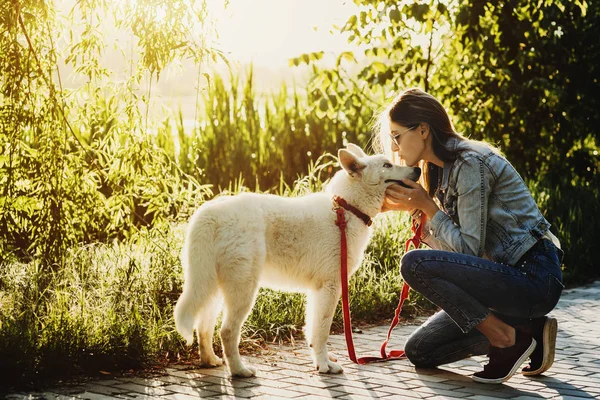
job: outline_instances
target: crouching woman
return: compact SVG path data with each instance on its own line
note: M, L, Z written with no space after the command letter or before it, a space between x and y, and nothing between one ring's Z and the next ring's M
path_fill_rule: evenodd
M421 165L424 171L423 185L406 180L407 188L396 184L388 189L384 210L410 210L418 223L425 223L421 240L432 249L410 251L401 260L401 275L410 286L441 308L408 338L405 351L410 361L420 367L434 367L477 355L488 354L489 361L483 370L472 375L473 380L484 383L500 383L509 379L529 357L532 362L521 371L525 375L539 375L553 364L558 320L546 315L556 306L563 288L561 264L563 254L557 239L549 230L550 224L541 214L527 186L512 165L492 145L467 139L456 132L445 109L436 98L418 89L410 89L400 94L381 116L378 138L384 149L396 154L407 166Z

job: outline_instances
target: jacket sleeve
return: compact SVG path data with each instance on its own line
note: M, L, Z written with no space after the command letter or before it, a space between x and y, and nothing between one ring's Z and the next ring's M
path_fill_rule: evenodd
M493 176L484 162L476 157L468 157L461 164L457 172L457 200L456 211L458 215L459 225L455 224L451 217L441 210L434 215L429 224L430 232L433 236L443 247L459 253L483 257L484 251L489 198L493 182Z
M424 226L422 231L421 242L425 244L429 247L435 250L454 251L442 242L434 237L432 233L432 229L429 221L427 221Z

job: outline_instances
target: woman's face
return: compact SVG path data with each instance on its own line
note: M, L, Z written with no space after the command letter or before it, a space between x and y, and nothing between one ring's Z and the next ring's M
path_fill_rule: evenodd
M407 166L415 166L422 159L422 155L425 149L426 143L421 132L420 124L411 128L391 121L390 126L390 133L392 145L392 152L397 152L398 156L405 162Z

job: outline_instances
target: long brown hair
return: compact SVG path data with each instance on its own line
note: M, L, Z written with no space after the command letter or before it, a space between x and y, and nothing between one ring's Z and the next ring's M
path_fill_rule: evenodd
M415 128L422 123L427 123L432 137L432 150L438 158L445 162L453 162L459 154L446 144L450 138L465 140L463 136L456 132L447 111L435 97L417 88L412 88L401 92L380 115L377 122L378 127L374 145L381 148L377 149L391 156L391 141L389 124L393 122L409 128ZM442 169L429 162L421 161L420 166L423 172L421 182L431 196L436 191L438 179L442 173Z

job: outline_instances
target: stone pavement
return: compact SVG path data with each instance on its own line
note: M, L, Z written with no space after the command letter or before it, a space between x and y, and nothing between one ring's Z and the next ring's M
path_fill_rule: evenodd
M209 369L187 369L178 365L166 370L166 374L149 378L121 378L100 380L68 388L49 389L42 393L24 393L8 395L8 399L111 399L167 399L171 400L204 399L282 399L286 398L309 399L378 399L424 398L429 399L456 398L467 399L514 398L523 399L546 398L575 399L600 397L600 282L565 291L557 308L552 313L559 321L556 359L553 367L541 377L529 378L517 374L503 385L490 385L475 383L468 376L480 368L486 357L476 357L436 369L416 369L406 360L359 366L348 361L343 334L330 337L331 344L345 370L342 375L319 375L314 373L305 343L299 341L294 348L287 346L275 346L268 356L246 357L248 361L259 368L258 377L246 379L229 379L224 367ZM358 355L376 354L387 331L387 326L366 329L362 334L354 334ZM401 348L405 338L417 325L399 326L394 332L389 348Z

